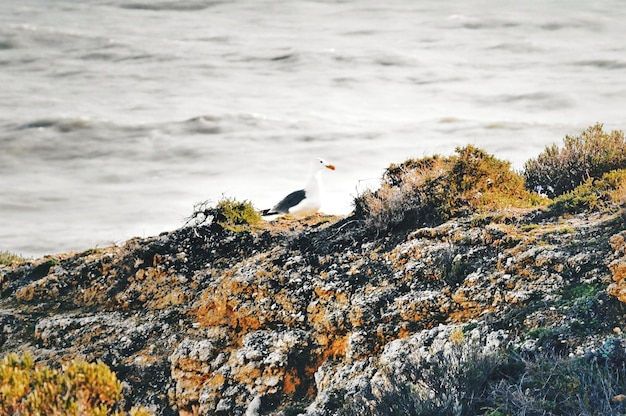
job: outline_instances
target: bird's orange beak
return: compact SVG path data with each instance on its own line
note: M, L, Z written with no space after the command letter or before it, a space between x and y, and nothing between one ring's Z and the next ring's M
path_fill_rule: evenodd
M324 166L329 169L334 171L336 169L334 165L329 165L331 164Z

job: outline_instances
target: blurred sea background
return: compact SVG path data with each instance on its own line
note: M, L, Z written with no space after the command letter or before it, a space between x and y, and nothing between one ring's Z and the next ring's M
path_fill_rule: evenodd
M338 168L325 174L327 196L322 211L333 214L349 214L354 196L375 184L389 163L436 153L451 154L456 146L473 144L511 162L516 171L546 147L601 121L607 130L626 128L626 9L620 0L530 0L526 1L374 0L317 1L293 0L17 0L0 0L0 248L31 257L107 245L136 236L148 236L181 227L197 202L225 196L249 201L264 209L307 182L310 157L322 156Z

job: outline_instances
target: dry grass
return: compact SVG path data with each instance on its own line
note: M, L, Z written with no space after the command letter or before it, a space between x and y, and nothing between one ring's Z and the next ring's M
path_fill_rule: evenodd
M0 265L9 265L21 263L27 260L23 257L17 254L7 251L0 251Z
M508 414L535 415L623 415L626 408L626 402L618 400L619 396L626 388L626 367L621 346L617 346L618 351L607 352L607 354L587 358L583 357L565 357L551 353L543 353L533 357L517 358L517 365L521 371L514 377L506 378L491 386L488 398L491 408L498 411L490 414L504 415ZM607 342L606 346L611 347L617 345Z

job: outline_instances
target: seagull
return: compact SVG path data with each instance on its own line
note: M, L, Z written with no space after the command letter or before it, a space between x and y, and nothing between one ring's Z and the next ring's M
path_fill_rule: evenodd
M272 208L262 211L262 215L289 214L296 216L307 216L315 213L321 208L322 178L322 173L324 169L335 170L333 165L320 158L316 158L312 163L311 176L308 183L305 188L293 192L289 194L279 202Z

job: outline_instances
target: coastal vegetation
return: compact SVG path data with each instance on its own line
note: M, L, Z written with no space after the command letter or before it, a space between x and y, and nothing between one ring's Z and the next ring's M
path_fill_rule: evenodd
M350 400L339 414L354 416L437 415L473 416L538 415L564 416L571 415L622 415L626 408L626 397L622 394L626 389L626 353L617 338L609 339L597 353L582 357L565 355L552 348L533 352L513 351L499 351L485 352L484 347L465 335L458 336L453 332L447 349L437 351L403 368L403 378L397 382L393 370L383 369L388 382L385 394L373 407L359 398Z
M355 198L355 215L363 221L367 229L380 234L399 228L439 224L454 217L507 209L523 209L533 207L548 208L552 215L574 214L586 210L614 210L626 202L626 141L622 131L604 132L601 123L588 128L578 136L565 136L562 148L555 144L548 146L537 158L527 161L521 174L511 171L510 163L499 159L483 150L470 145L456 149L456 154L449 157L436 155L420 159L410 159L400 164L392 164L385 170L380 188L374 191L368 190Z
M619 210L626 202L626 169L618 169L604 173L598 178L590 177L573 189L562 194L552 200L549 204L549 211L555 215L562 215L566 213L574 214L586 211L596 211L600 210L611 211Z
M255 228L261 223L261 216L250 201L238 201L232 198L225 198L218 202L215 212L216 217L215 219L218 224L225 228L238 232Z
M355 215L364 221L367 228L378 233L390 231L398 227L410 227L439 224L455 216L509 207L527 208L540 203L541 198L526 189L523 178L511 170L510 163L496 158L483 150L470 145L456 150L456 154L450 157L434 156L421 159L410 159L398 165L392 164L384 173L381 187L375 191L366 191L355 199Z
M582 183L591 179L596 179L613 170L626 168L626 140L622 131L605 132L601 123L589 127L578 136L565 136L562 148L554 144L546 147L544 151L536 158L528 160L525 164L523 173L528 189L538 189L549 190L553 196L558 196L573 190Z
M9 251L0 251L0 265L9 265L14 263L18 263L26 260L25 258L15 253L13 253Z
M141 407L132 408L128 413L115 409L122 398L122 385L115 374L103 362L91 363L75 360L65 365L61 370L35 364L33 357L28 354L18 355L10 352L0 362L0 416L21 415L25 416L48 415L89 416L103 416L107 415L122 416L126 414L130 416L151 416L149 412Z
M199 226L205 224L214 224L220 227L234 232L251 231L257 230L261 228L262 218L260 213L253 205L250 201L240 201L234 198L223 197L214 207L208 200L195 205L193 214L187 220L187 224L194 226Z

